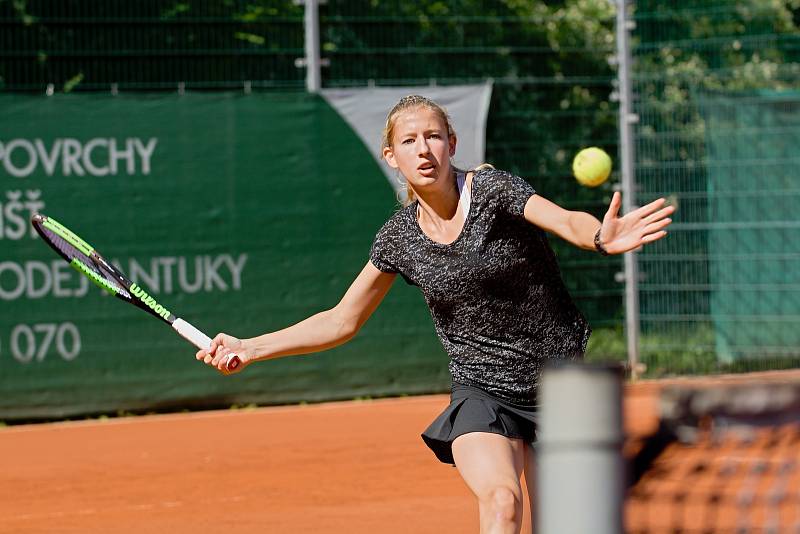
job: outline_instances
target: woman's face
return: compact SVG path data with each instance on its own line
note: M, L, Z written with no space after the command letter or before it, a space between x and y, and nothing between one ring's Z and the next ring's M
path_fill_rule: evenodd
M393 168L398 169L416 192L447 181L451 173L450 158L455 154L456 140L454 135L448 136L447 125L436 112L424 107L420 107L402 112L397 116L391 146L384 148L383 155L389 165Z

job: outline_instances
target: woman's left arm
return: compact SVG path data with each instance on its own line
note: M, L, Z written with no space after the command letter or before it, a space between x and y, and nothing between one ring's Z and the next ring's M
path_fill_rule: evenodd
M588 213L566 210L537 194L530 197L524 208L525 219L545 230L552 233L581 248L596 251L595 236L600 229L600 242L604 250L609 254L620 254L637 248L666 236L665 228L672 222L669 217L675 210L674 206L665 206L665 199L661 198L620 217L621 197L620 192L615 192L602 222Z

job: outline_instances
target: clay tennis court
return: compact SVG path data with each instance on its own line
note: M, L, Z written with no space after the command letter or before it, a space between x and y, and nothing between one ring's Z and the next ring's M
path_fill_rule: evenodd
M137 417L8 427L0 429L0 532L130 533L165 532L173 534L280 532L285 533L412 533L477 532L477 508L455 469L439 463L419 438L419 434L448 401L445 395L393 399ZM631 443L655 430L658 392L664 383L645 382L625 387L625 427ZM647 512L658 515L658 507Z

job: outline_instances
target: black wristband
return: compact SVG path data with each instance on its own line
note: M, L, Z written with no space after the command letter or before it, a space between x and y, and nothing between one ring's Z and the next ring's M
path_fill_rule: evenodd
M602 229L602 225L597 231L594 237L594 245L596 249L600 254L604 256L608 256L609 254L602 243L600 238L600 234Z

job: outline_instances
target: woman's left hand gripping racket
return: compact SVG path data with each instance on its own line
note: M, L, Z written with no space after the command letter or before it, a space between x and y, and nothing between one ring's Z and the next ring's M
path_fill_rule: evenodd
M108 262L89 245L74 233L52 218L39 214L32 216L32 225L45 242L49 245L75 269L85 275L98 286L120 299L134 305L169 324L182 336L200 349L207 350L211 347L211 339L202 332L183 319L177 317L159 303L139 286L131 281L117 268ZM229 355L225 366L228 372L232 372L242 364L237 354Z

